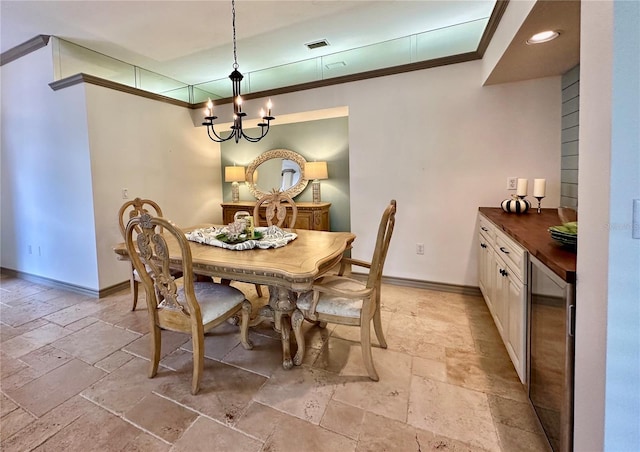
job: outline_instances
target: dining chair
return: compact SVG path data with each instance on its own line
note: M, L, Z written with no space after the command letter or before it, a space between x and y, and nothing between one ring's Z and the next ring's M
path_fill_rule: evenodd
M288 228L294 228L297 218L297 206L291 197L287 194L274 189L272 192L260 198L256 203L254 207L254 221L256 226L259 226L260 215L259 215L261 206L265 205L266 209L265 214L265 219L268 227L274 224L279 227L282 227L287 216L287 209L291 209L291 217L288 223Z
M298 350L294 359L295 365L300 365L304 356L304 340L301 329L304 319L321 324L327 322L360 327L360 339L364 363L370 379L375 381L379 380L372 358L370 333L372 320L377 338L382 348L387 348L382 328L380 309L380 294L382 272L395 223L396 201L392 200L385 210L380 221L373 257L370 263L346 258L345 264L349 262L370 269L365 282L339 275L323 276L315 281L310 291L300 295L297 301L297 308L292 315L292 325L298 345Z
M240 333L240 340L245 350L253 347L248 337L248 328L251 311L251 305L242 292L236 288L211 281L194 281L191 248L183 232L164 218L153 216L146 212L129 220L125 233L125 241L128 254L145 288L151 333L151 358L149 378L153 378L157 373L161 352L161 330L167 330L191 334L193 349L193 371L191 393L197 395L204 366L204 333L241 312ZM183 276L181 280L182 284L171 274L170 257L172 251L180 253L182 258L181 272Z
M120 229L123 239L125 238L125 232L128 221L132 218L140 215L144 213L148 213L161 218L163 215L161 208L157 203L149 199L143 199L136 197L135 199L125 202L119 210L118 216ZM138 299L139 285L141 281L138 273L135 269L132 262L131 264L130 281L130 285L133 298L132 311L136 309ZM139 229L135 231L138 233Z

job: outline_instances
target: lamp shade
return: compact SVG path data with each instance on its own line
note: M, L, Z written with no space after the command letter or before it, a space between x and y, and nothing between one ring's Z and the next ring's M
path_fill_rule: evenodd
M241 166L229 166L225 168L225 182L236 182L245 181L245 167Z
M307 180L324 179L328 178L327 162L305 162L305 177Z

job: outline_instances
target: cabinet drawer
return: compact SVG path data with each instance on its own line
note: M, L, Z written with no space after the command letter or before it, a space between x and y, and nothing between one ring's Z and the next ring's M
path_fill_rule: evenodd
M518 278L526 284L526 254L525 250L504 234L497 231L495 241L495 251L497 255L499 255L515 274Z
M478 227L481 234L485 236L491 246L493 246L495 241L496 233L495 226L487 219L483 215L479 215L479 222Z

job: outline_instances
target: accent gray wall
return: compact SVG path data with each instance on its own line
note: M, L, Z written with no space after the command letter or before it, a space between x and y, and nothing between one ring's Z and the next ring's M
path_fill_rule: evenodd
M577 208L578 202L578 180L579 140L578 136L579 132L579 96L580 74L580 68L579 64L562 76L562 130L561 135L562 151L561 164L561 206Z
M235 165L248 166L252 160L264 152L273 149L286 149L299 153L308 161L327 161L329 179L321 181L321 201L332 203L330 211L331 221L330 227L332 231L351 231L350 212L349 155L348 117L335 118L272 126L267 136L257 143L251 143L243 140L238 143L232 140L221 145L221 178L223 185L223 198L225 202L231 202L231 183L224 183L224 167ZM310 182L304 191L294 199L299 202L312 202L312 188ZM247 187L240 183L240 200L254 200ZM251 136L257 135L257 129L249 129L245 132Z

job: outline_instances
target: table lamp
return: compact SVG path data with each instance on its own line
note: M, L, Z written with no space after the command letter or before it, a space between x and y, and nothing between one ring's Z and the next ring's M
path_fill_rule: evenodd
M239 202L239 186L238 182L246 180L245 175L245 167L239 166L232 166L230 167L225 167L225 182L232 182L232 202L236 203Z
M304 170L304 177L308 180L313 180L312 185L313 203L321 203L320 188L320 180L328 178L327 162L306 162Z

